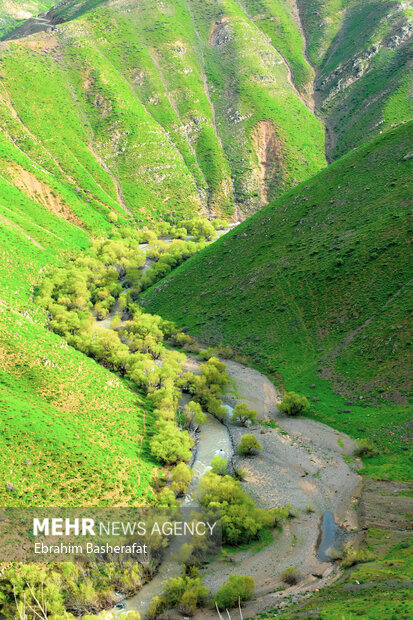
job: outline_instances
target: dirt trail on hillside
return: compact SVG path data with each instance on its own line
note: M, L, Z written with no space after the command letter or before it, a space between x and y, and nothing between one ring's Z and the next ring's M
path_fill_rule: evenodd
M205 585L214 593L230 574L245 574L255 578L257 600L245 604L244 617L252 616L261 611L285 605L288 596L300 596L330 582L338 572L332 563L319 561L316 554L321 517L329 510L338 523L349 531L358 529L357 514L353 507L353 498L358 497L361 489L361 478L344 460L345 454L352 454L354 443L348 436L313 420L281 416L276 405L280 396L273 384L259 372L232 361L225 361L233 384L222 399L231 408L242 401L257 410L259 419L268 421L273 420L278 426L274 429L257 424L247 429L237 424L228 424L234 447L238 445L243 434L254 433L264 449L254 458L233 457L233 466L245 470L244 488L260 507L270 508L290 503L297 512L297 517L286 522L281 533L275 531L274 541L259 552L249 551L234 553L209 565L202 574ZM280 575L283 570L292 566L298 567L303 576L299 584L280 592L273 592L282 586ZM203 610L196 614L196 618L217 618L213 611ZM185 369L195 371L200 364L195 358L189 358Z

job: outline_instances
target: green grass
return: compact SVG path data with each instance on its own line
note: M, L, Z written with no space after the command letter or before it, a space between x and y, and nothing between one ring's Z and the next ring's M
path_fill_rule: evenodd
M289 0L241 0L240 4L245 7L248 13L258 26L271 40L274 46L287 60L292 72L295 84L300 92L305 93L314 78L314 72L305 58L305 43L294 13L293 3Z
M339 31L343 18L346 7L352 3L352 0L298 0L297 3L305 32L307 41L307 54L310 61L314 67L318 67L321 63L334 38Z
M177 269L173 274L144 294L142 300L148 309L189 328L191 333L209 344L225 343L249 357L250 363L266 373L280 386L309 396L312 407L310 415L355 437L371 437L379 445L380 455L365 461L365 472L370 476L405 480L411 477L408 425L409 369L411 334L408 318L411 307L411 267L409 261L408 239L411 228L408 217L412 193L412 159L402 159L410 152L413 127L412 122L391 131L343 158L319 174L267 207Z
M329 159L335 159L357 146L399 123L413 118L413 103L410 92L412 80L412 52L411 39L402 30L410 27L413 13L410 5L390 0L370 0L363 2L352 0L307 0L299 3L308 45L307 52L312 63L317 68L316 91L318 113L326 122L332 134L328 150Z
M413 570L412 555L413 546L411 540L391 546L386 545L381 549L389 536L385 530L371 529L366 534L367 548L378 556L376 560L355 566L338 584L322 589L310 597L309 602L291 608L284 612L277 614L275 610L266 614L265 617L288 619L292 620L298 617L313 617L322 620L351 620L356 617L365 620L375 620L380 617L389 620L408 620L413 614L413 600L411 584L412 568Z
M132 384L109 372L89 358L67 346L64 340L44 328L33 311L18 314L1 305L0 310L0 413L2 430L0 441L2 455L0 496L2 505L38 506L85 505L136 505L147 502L150 496L149 479L155 463L149 452L148 439L154 422L150 406L134 388ZM18 490L11 492L5 488L9 482Z
M24 23L24 20L31 15L37 15L42 12L47 10L54 5L57 4L55 0L48 0L44 1L34 0L10 0L8 3L2 2L0 8L0 39L8 34L22 23Z
M294 86L289 83L287 68L277 49L287 56L299 89L307 85L312 73L302 56L303 42L287 2L269 2L267 20L252 22L244 11L258 7L244 7L235 0L222 0L215 6L196 0L171 0L161 5L145 0L137 7L96 1L71 3L53 11L66 22L55 31L4 43L1 62L0 119L10 153L17 148L51 175L74 213L80 212L79 199L88 206L82 221L99 229L101 220L112 209L127 218L130 211L137 220L182 219L200 211L232 217L236 201L245 212L258 209L267 195L273 199L296 182L309 177L325 165L323 126L302 102ZM267 149L266 137L257 137L261 120L270 124L277 143L268 154L270 163L264 182L256 148ZM232 37L224 53L210 41L210 30L223 12L228 16ZM280 23L268 21L280 11Z

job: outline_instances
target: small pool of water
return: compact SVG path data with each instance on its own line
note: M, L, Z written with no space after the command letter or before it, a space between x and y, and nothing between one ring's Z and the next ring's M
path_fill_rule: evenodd
M345 541L349 534L348 532L339 527L336 523L333 514L328 511L324 513L320 526L320 534L317 555L320 560L326 562L334 561L340 553L343 547Z

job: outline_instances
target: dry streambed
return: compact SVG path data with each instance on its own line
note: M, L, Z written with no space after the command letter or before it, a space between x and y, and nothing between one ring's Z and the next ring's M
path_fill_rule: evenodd
M269 379L257 371L232 361L225 361L233 385L222 398L230 410L238 403L243 402L257 410L259 421L276 421L276 429L257 424L248 429L232 423L226 427L210 416L200 433L193 468L195 475L185 502L190 504L197 489L199 479L207 469L213 457L219 454L230 460L232 453L232 443L236 450L243 433L254 433L263 448L257 457L243 458L233 454L232 459L233 467L244 469L245 475L244 487L258 505L267 508L291 504L297 511L297 517L284 524L282 533L276 531L273 542L261 549L235 553L211 563L202 573L204 584L214 592L234 573L250 575L255 578L257 598L246 605L244 615L251 616L258 612L283 606L292 598L330 583L336 572L333 564L318 559L317 550L321 536L320 524L327 513L331 513L337 523L349 531L358 529L357 514L353 507L361 489L361 478L345 461L344 456L353 453L354 442L347 436L318 422L304 418L290 418L280 415L276 405L282 398ZM113 616L123 616L132 609L144 615L151 598L160 592L165 579L180 574L180 565L172 559L163 563L154 579L135 596L127 601L125 610L112 610ZM283 589L280 577L282 570L292 566L298 567L303 577L298 585ZM189 356L184 369L198 372L200 361ZM107 318L99 323L104 328L108 328L118 309L116 305ZM215 611L201 610L195 617L216 618ZM152 262L148 259L143 269L147 270Z
M275 534L273 542L259 551L249 551L234 553L224 559L215 561L203 573L204 584L214 592L232 573L251 575L255 579L257 600L247 603L244 616L251 616L260 611L283 605L286 598L321 587L330 581L337 572L331 562L322 562L317 556L317 548L320 541L320 524L326 512L332 513L336 522L349 531L358 529L357 514L353 507L361 489L361 478L345 461L344 456L353 453L354 442L347 436L318 422L304 418L290 418L280 415L276 406L281 397L271 382L259 372L228 360L227 369L235 388L224 396L223 401L231 408L241 401L256 409L260 420L275 421L278 427L274 429L258 424L248 429L235 424L228 424L235 448L244 433L254 433L263 448L258 456L251 458L233 457L234 467L243 469L246 474L244 487L259 505L266 508L291 504L297 511L297 517L284 524L282 533ZM273 592L282 586L280 576L282 570L295 565L303 575L301 582L285 591ZM186 369L196 371L199 361L189 357ZM199 617L216 617L216 613L201 611Z

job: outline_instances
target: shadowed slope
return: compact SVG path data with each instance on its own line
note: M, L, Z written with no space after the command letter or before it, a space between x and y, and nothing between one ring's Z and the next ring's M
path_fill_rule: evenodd
M213 343L225 342L249 356L259 367L283 380L288 387L306 392L314 381L328 393L322 406L328 422L337 420L329 407L345 407L344 402L328 391L332 389L346 399L357 399L363 406L388 403L406 404L409 389L410 329L408 321L413 277L409 255L410 212L412 203L412 145L413 126L412 122L393 130L338 161L329 168L267 207L182 266L164 281L143 295L143 301L149 309L186 326L203 340ZM338 419L354 426L353 433L357 435L357 416L349 415Z

